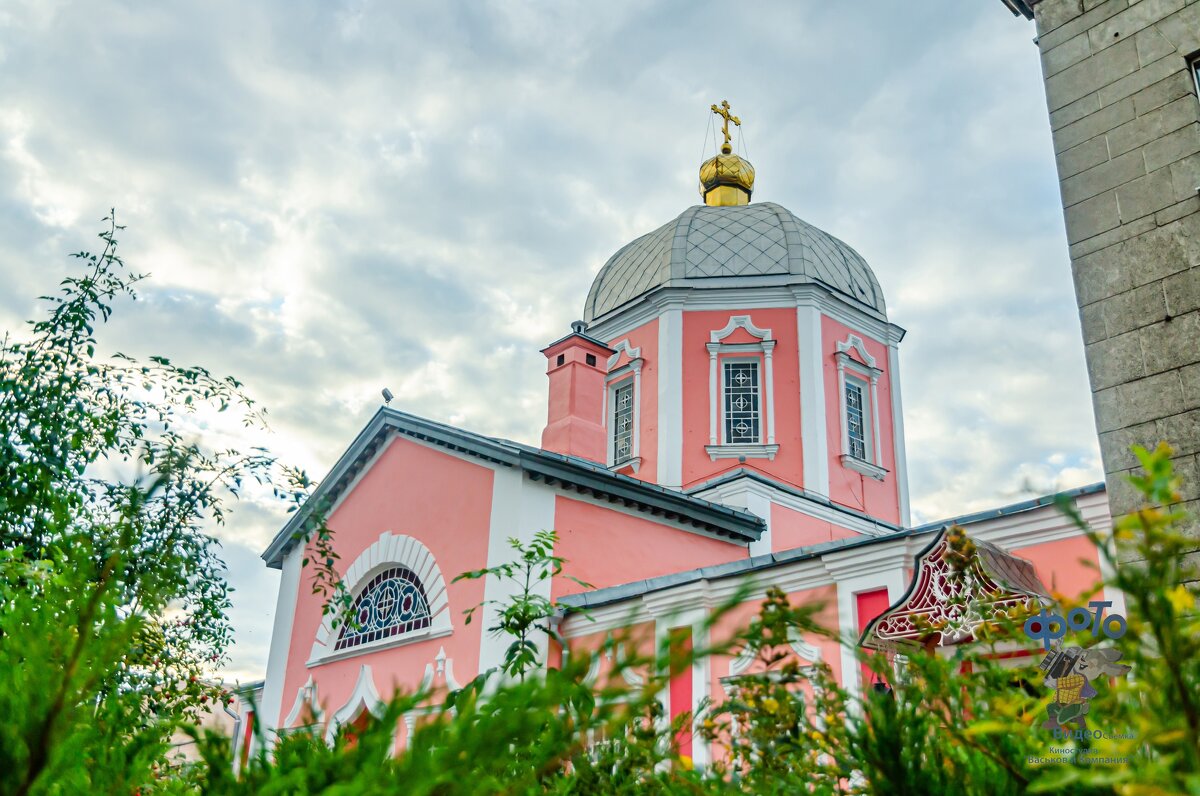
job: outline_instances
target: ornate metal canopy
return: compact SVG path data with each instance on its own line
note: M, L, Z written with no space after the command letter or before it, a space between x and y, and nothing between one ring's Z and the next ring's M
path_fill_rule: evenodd
M869 649L903 652L907 647L932 644L946 646L972 641L980 624L999 618L1015 607L1035 611L1050 598L1031 562L1008 553L993 544L968 538L962 528L948 527L939 532L933 541L916 558L913 578L905 595L868 625L859 644Z

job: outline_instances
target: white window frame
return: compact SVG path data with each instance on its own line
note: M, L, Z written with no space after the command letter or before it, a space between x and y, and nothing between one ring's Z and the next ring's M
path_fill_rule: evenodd
M710 425L709 444L704 448L712 461L722 458L763 458L773 460L779 449L775 436L773 354L776 343L770 330L755 326L749 315L730 316L725 328L710 331L710 340L706 345L710 360L709 390L710 394ZM739 356L745 359L759 362L760 370L759 388L760 394L759 408L760 416L759 443L731 443L724 442L724 401L725 389L722 363L729 361L739 361ZM759 340L754 343L728 343L722 342L740 328Z
M881 438L879 420L878 381L883 371L876 366L876 359L868 353L861 337L850 333L846 340L837 343L838 395L841 423L841 451L840 459L843 466L879 481L883 481L888 471L881 466L882 458ZM867 461L850 454L848 411L846 396L847 380L856 382L864 387L863 421ZM851 352L857 353L859 360L852 357Z
M630 467L635 474L640 468L642 461L640 454L641 396L641 372L644 361L641 357L641 349L630 345L626 339L612 346L615 352L608 360L603 414L606 431L606 463L609 469L618 470ZM630 459L620 462L615 461L615 394L618 388L632 382L633 422ZM628 363L620 368L615 367L624 353L629 359Z
M871 413L871 387L868 381L857 376L843 373L843 400L845 407L845 453L853 456L850 434L850 419L849 415L850 407L847 392L850 387L856 387L861 395L860 408L862 415L862 440L864 448L864 455L858 458L862 461L873 462L874 458L873 451L874 430Z

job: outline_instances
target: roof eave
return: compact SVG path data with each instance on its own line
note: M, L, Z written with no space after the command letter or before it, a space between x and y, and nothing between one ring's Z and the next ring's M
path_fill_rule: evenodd
M1001 0L1015 16L1021 15L1030 20L1034 19L1034 12L1033 8L1040 0Z
M760 538L765 529L765 522L755 515L611 472L597 465L587 465L560 454L478 435L382 406L364 428L313 493L276 535L262 555L268 567L281 569L284 555L295 541L306 535L314 511L325 500L335 500L363 470L369 460L390 437L390 431L481 458L499 465L519 467L535 479L564 485L637 508L738 544L746 545Z

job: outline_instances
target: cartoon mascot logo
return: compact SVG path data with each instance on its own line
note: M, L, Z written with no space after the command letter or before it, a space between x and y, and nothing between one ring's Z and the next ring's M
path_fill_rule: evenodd
M1098 693L1092 683L1099 678L1119 677L1129 673L1131 666L1117 663L1122 657L1121 651L1113 648L1098 648L1082 649L1078 647L1050 650L1038 668L1046 673L1044 683L1047 687L1055 689L1055 700L1047 706L1048 719L1041 727L1052 730L1061 730L1073 723L1077 729L1087 730L1086 716L1090 708L1089 699Z

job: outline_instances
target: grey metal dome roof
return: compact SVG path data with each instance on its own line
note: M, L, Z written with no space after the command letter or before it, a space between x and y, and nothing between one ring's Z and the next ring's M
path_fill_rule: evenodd
M748 277L747 284L771 285L817 283L846 296L886 317L883 293L870 267L856 251L840 240L808 224L777 204L767 202L736 206L694 206L674 220L626 245L610 258L594 279L584 309L584 319L589 322L660 286L707 286L697 281L723 277Z

